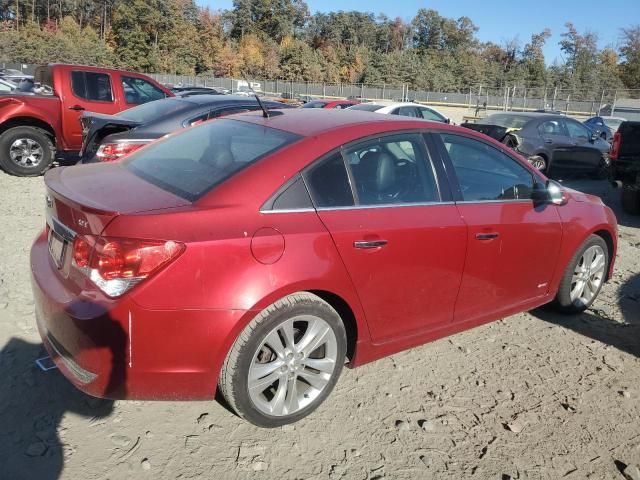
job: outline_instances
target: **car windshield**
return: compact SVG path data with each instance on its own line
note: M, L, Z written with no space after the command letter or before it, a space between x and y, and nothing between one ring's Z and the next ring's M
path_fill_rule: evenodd
M488 125L494 125L510 129L519 129L523 128L525 124L531 120L531 117L518 115L506 114L495 114L486 117L478 121L479 124Z
M299 138L297 135L268 127L227 119L220 119L194 127L151 144L133 155L123 163L124 167L136 175L161 188L193 202L213 188L241 170Z
M324 108L327 104L327 102L317 101L312 101L303 105L302 108Z
M374 112L384 107L383 105L367 103L362 103L364 104L360 104L349 107L349 110L356 110Z
M155 119L160 119L172 114L192 109L193 104L179 99L163 99L145 103L121 112L116 115L117 117L143 124Z

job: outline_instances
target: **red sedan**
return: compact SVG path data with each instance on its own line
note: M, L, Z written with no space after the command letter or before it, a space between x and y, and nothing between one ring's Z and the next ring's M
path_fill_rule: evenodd
M585 310L612 274L616 248L616 218L599 198L566 189L548 180L507 147L469 129L397 116L306 109L274 112L270 118L248 113L195 126L143 148L121 163L59 168L47 172L47 226L31 248L31 265L38 327L46 347L63 374L80 389L94 396L136 399L211 399L219 388L235 411L255 425L271 427L297 421L315 409L330 394L346 361L351 368L443 336L551 302L568 314Z
M300 108L321 109L346 109L355 105L359 104L361 102L354 100L340 100L322 99L318 99L307 102Z

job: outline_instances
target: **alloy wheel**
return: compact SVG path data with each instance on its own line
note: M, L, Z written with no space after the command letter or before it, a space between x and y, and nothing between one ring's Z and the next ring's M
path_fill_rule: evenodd
M571 283L571 287L570 298L573 303L579 305L588 305L597 294L602 284L605 275L606 263L606 256L602 247L598 245L594 245L585 250L575 268Z
M272 416L289 416L311 405L329 383L336 367L338 348L336 336L329 324L321 318L311 315L300 315L288 319L281 323L266 336L253 356L248 375L248 384L249 396L255 407L263 413Z
M26 168L33 168L39 165L43 159L44 153L42 146L34 140L29 138L19 138L12 143L9 149L9 156L12 162L19 166Z

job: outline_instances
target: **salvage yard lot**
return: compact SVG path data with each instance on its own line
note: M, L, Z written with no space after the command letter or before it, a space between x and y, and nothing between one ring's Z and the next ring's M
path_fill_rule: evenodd
M603 182L575 179L567 184L600 195L619 215L620 233L616 273L590 310L571 319L543 310L504 319L353 370L346 370L329 400L315 413L297 424L274 430L261 430L234 416L217 402L115 402L93 399L75 390L57 371L41 372L33 364L43 353L35 327L29 275L29 246L44 223L44 191L42 178L18 178L0 174L0 330L0 479L33 479L207 478L356 479L472 478L557 479L622 479L617 463L640 464L640 219L621 214L618 193Z

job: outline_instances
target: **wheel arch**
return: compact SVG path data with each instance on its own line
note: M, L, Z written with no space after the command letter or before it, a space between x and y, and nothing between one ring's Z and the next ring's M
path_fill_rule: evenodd
M607 246L608 252L608 258L607 273L606 280L608 281L611 277L611 265L614 259L615 253L615 246L612 234L608 230L604 229L598 229L591 234L601 237L605 242Z
M12 128L19 127L33 127L44 131L50 138L53 144L56 145L56 134L52 125L38 118L29 116L20 116L11 118L1 124L0 125L0 135Z

